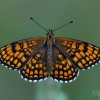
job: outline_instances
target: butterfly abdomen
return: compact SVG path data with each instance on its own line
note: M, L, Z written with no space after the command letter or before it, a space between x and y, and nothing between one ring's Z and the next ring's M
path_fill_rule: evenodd
M52 39L48 39L47 42L47 70L50 74L51 73L53 64L52 61Z

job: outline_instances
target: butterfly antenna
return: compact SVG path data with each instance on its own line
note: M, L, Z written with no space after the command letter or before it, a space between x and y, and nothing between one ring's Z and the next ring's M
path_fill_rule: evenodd
M28 17L32 20L38 25L48 32L44 27L37 22L31 17Z
M54 30L53 31L53 32L65 26L74 22L75 21L71 21L66 24L59 27Z

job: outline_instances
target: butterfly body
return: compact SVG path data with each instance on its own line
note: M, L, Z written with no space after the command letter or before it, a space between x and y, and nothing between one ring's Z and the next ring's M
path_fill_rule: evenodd
M35 37L22 40L11 43L0 48L0 63L6 67L13 70L18 70L22 78L23 78L27 81L32 82L36 82L41 81L47 79L48 76L50 76L53 80L66 83L71 82L76 79L79 74L79 70L84 70L89 69L99 62L100 60L100 48L96 46L89 43L78 40L73 39L69 38L59 37L54 37L54 35L51 29L50 29L46 35L46 37Z

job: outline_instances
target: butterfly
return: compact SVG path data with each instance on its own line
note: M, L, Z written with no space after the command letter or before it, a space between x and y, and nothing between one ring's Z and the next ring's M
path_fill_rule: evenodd
M82 41L74 39L63 37L54 37L53 30L51 29L49 29L45 37L34 37L21 40L8 44L0 48L0 63L6 67L7 68L17 71L19 71L20 74L23 79L30 82L37 82L42 81L47 79L47 77L51 77L54 81L58 81L62 83L66 83L71 82L77 78L80 70L84 70L89 69L95 65L99 62L100 62L100 48L92 44ZM56 30L64 26L66 25L64 25L60 27L56 29L54 30ZM72 21L67 24L72 23L74 23ZM33 18L29 18L32 19L33 21ZM39 26L43 27L40 25L39 25Z

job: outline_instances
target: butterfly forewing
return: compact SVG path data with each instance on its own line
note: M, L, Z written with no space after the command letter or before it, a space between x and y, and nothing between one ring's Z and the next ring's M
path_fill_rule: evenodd
M6 67L10 68L8 69L18 70L22 68L28 61L33 53L35 53L37 47L38 49L39 45L43 45L43 41L44 37L33 37L35 38L30 38L14 42L5 46L0 48L0 63Z
M81 41L68 38L57 37L55 40L55 44L59 47L63 54L63 50L65 54L66 51L66 53L75 66L73 67L75 67L82 70L88 69L92 67L100 61L100 48L89 43Z

